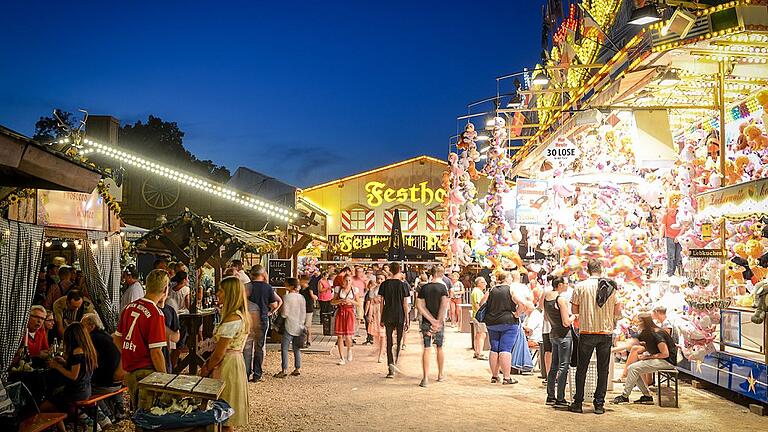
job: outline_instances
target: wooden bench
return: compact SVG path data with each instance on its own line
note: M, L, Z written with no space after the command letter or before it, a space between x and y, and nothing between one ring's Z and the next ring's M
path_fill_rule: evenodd
M67 415L63 413L38 413L22 421L19 426L19 432L42 432L55 427L66 419Z
M679 409L679 397L678 374L678 369L669 369L667 370L660 370L656 372L657 376L656 382L657 386L658 402L659 406L662 406L661 391L662 385L666 383L668 389L670 388L672 383L674 383L674 400L675 402L674 407Z
M114 392L92 394L91 398L84 400L75 402L73 405L75 409L75 432L78 431L80 421L79 416L80 411L86 412L89 408L92 409L93 427L93 432L97 432L98 422L98 403L102 401L129 391L127 387L122 387Z

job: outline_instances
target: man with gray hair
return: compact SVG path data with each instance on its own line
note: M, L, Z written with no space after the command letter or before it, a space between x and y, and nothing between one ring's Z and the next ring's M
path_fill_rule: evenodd
M246 285L245 290L248 301L255 304L259 312L259 323L258 332L252 340L251 345L247 341L244 353L244 360L246 364L246 373L253 383L262 381L266 339L270 325L270 318L272 314L282 306L282 299L276 294L275 290L268 282L268 276L266 270L262 265L256 265L251 268L251 276L252 282Z
M43 325L47 315L45 308L39 305L35 305L31 307L26 331L22 340L21 349L26 345L30 357L39 357L47 353L49 346L49 342L47 336L47 331Z

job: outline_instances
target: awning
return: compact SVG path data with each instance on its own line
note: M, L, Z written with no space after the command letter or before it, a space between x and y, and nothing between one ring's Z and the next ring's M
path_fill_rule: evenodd
M42 145L23 135L4 127L0 125L0 200L18 188L46 189L89 193L93 191L102 177L102 173L98 169L73 160L64 154Z

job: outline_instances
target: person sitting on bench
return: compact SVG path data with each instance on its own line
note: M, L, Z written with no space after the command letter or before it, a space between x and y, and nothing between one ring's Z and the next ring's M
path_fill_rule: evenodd
M650 313L641 313L639 317L639 333L638 338L645 351L638 354L638 362L631 364L628 368L627 380L622 394L613 399L613 404L629 403L629 396L636 385L640 388L643 395L634 403L653 404L653 398L645 382L640 378L642 374L653 373L662 370L674 369L677 363L677 353L676 346L668 332L656 326Z
M98 314L94 313L89 313L83 316L81 322L90 335L93 344L98 354L98 365L92 375L92 393L97 394L112 393L122 388L122 380L124 373L122 369L120 351L113 342L112 336L105 331L104 326ZM99 402L99 409L113 421L127 418L123 393L109 399L108 402L114 406L111 410L106 401Z
M72 322L65 330L63 336L63 344L64 352L63 357L50 358L47 366L55 372L51 377L53 393L40 407L40 412L67 412L69 406L75 402L87 399L91 396L91 376L97 365L97 354L90 337L80 322Z

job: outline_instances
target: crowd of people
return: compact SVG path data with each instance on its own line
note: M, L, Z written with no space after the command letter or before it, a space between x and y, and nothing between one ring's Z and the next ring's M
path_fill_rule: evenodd
M654 403L648 387L653 372L674 367L677 357L676 344L662 305L636 316L633 338L616 345L613 334L621 310L614 281L604 277L600 261L588 261L589 279L573 284L564 278L520 269L483 274L448 272L441 266L403 269L400 264L329 268L285 281L283 296L270 283L265 267L256 264L246 272L241 261L233 260L215 291L219 322L214 332L215 349L200 370L200 375L221 378L226 384L222 398L236 410L225 425L227 429L248 423L248 394L246 382L263 382L265 347L272 331L281 338L281 365L274 379L301 376L302 348L310 346L316 305L322 319L331 318L340 367L353 361L355 344L374 345L378 364L386 354L386 379L397 378L400 353L406 349L406 336L412 322L417 324L423 349L421 387L429 387L433 346L437 364L436 382L445 380L444 344L446 327L463 328L462 309L468 306L473 338L473 358L488 362L491 384L516 385L515 374L531 373L534 354L538 354L541 372L546 382L546 405L580 414L585 397L585 383L592 356L596 354L597 381L592 395L593 413L603 414L611 357L626 352L626 366L619 382L624 384L624 391L612 401L626 404L636 386L642 394L636 403ZM120 301L120 316L116 331L108 335L75 270L48 265L42 274L17 361L24 356L45 364L52 375L42 411L61 411L94 393L115 391L125 382L134 408L142 403L137 383L153 372L174 372L189 336L179 324L179 315L189 312L190 302L199 300L200 293L190 292L188 269L182 264L158 259L142 285L137 268L128 265L123 274L124 289ZM100 427L125 417L127 410L120 396L99 405ZM576 367L572 402L566 399L566 384L572 367ZM293 353L293 371L289 367L289 354ZM487 339L490 346L487 356L484 348Z

